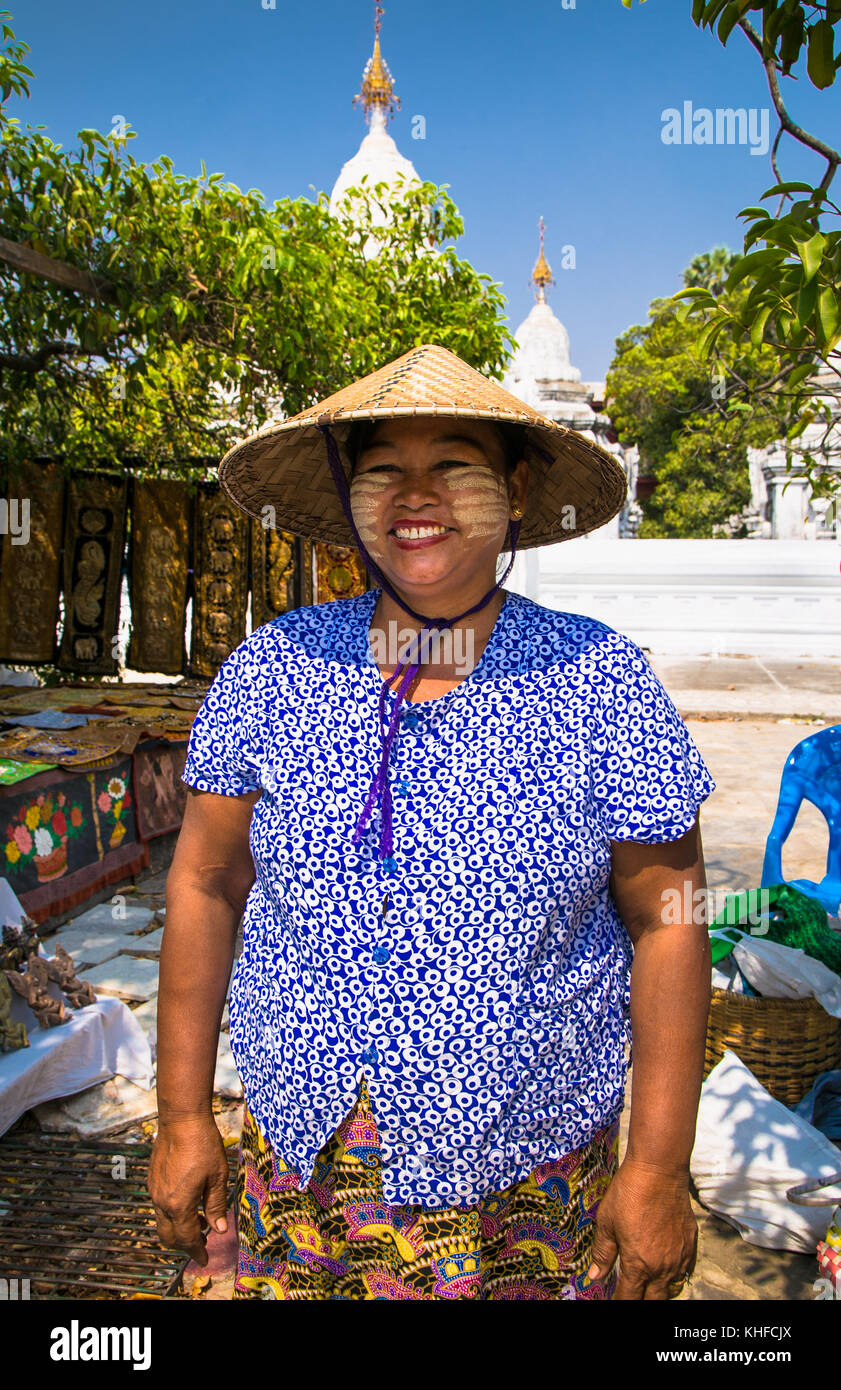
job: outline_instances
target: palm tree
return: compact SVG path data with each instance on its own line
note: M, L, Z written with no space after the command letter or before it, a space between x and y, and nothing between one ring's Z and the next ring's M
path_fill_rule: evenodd
M712 251L697 255L683 273L683 285L688 288L700 287L709 290L716 298L724 292L727 279L733 266L739 258L738 254L730 251L726 246L717 246Z

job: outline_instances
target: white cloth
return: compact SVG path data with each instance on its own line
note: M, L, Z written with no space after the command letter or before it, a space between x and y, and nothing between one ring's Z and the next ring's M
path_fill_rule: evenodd
M765 1248L784 1249L814 1254L817 1242L824 1237L834 1210L834 1202L814 1207L797 1206L787 1200L787 1190L797 1184L838 1173L839 1150L819 1131L770 1096L735 1053L727 1051L702 1086L695 1141L690 1168L701 1202L738 1229L745 1241Z
M12 1018L26 1023L30 1047L0 1055L0 1136L25 1112L44 1101L73 1095L119 1073L145 1090L151 1089L154 1079L150 1046L145 1034L121 999L102 996L95 1003L76 1011L68 1011L68 1022L53 1028L41 1029L27 1005L17 996L12 1001Z
M6 924L20 928L24 914L24 910L9 882L6 878L0 876L0 924Z

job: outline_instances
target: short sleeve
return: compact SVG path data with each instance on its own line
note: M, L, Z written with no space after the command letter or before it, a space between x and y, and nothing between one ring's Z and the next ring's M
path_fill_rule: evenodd
M656 844L676 840L691 829L699 808L716 786L697 746L678 711L641 650L632 640L616 635L621 645L611 658L610 685L603 703L600 724L591 741L591 772L594 803L608 839Z
M246 795L260 788L254 756L250 755L246 736L249 700L247 684L244 679L240 649L236 649L221 665L192 724L182 781L198 790L229 796Z

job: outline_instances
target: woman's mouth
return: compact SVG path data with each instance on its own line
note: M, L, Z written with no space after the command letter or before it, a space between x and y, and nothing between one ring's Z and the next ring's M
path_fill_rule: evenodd
M400 524L395 526L390 530L389 535L401 549L416 549L436 544L446 539L453 529L436 523L425 524Z

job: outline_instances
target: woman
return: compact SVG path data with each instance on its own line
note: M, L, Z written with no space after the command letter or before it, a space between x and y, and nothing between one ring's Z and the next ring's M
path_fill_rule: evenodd
M696 1231L688 1195L688 1172L702 1072L711 967L704 921L674 921L662 904L703 900L705 881L697 808L715 786L682 720L635 643L594 619L551 611L499 586L499 552L580 535L613 517L624 499L625 477L609 453L536 413L440 347L423 347L231 451L219 468L223 486L248 512L282 528L358 545L378 586L358 598L295 610L254 631L223 664L194 723L184 777L191 791L168 882L158 1019L159 1132L149 1175L161 1239L205 1262L202 1219L224 1231L227 1165L211 1110L215 1049L242 909L244 946L232 984L229 1035L247 1099L236 1197L240 1251L236 1297L298 1299L665 1299L679 1293L695 1262ZM634 1069L628 1152L617 1167L617 1139L632 1025Z

